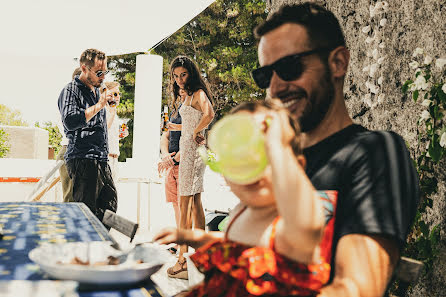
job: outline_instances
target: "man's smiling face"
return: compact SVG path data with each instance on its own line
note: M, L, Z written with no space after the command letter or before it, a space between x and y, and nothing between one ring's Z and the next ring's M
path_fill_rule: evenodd
M273 73L268 90L269 97L274 98L279 98L285 106L291 113L301 124L302 131L306 132L316 128L325 116L334 98L334 88L328 66L317 54L312 54L301 58L303 69L302 74L294 80L286 81L280 78L275 71ZM270 65L282 58L292 55L309 51L314 49L310 43L306 29L301 25L290 23L286 23L262 36L260 40L258 52L260 66Z

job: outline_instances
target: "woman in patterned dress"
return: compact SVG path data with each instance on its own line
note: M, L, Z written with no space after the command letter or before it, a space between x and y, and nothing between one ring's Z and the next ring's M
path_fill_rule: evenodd
M182 120L182 125L169 124L169 131L181 130L180 146L180 150L174 157L175 161L179 161L179 188L178 188L180 199L180 228L187 229L193 228L205 229L205 222L204 213L201 201L201 192L203 192L203 178L205 167L196 149L205 143L205 135L204 131L214 118L214 113L212 105L210 101L210 92L195 63L189 58L185 56L178 56L173 61L171 65L171 85L175 106L177 101L182 101L179 110ZM187 279L187 273L186 260L183 255L187 250L187 246L183 244L180 248L178 261L173 267L169 268L167 272L170 277Z

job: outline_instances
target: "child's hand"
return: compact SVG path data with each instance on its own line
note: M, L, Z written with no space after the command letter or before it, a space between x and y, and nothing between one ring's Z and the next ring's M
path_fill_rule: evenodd
M285 111L277 111L279 112L269 113L265 120L266 134L266 145L267 151L272 145L277 144L284 147L288 147L296 136L291 126L287 115Z
M153 240L160 244L168 244L173 243L184 244L184 234L183 234L185 230L180 229L172 227L169 227L162 229L159 233L154 236Z
M182 229L171 227L162 229L159 233L154 236L153 240L160 244L165 244L176 243L180 245L186 245L190 246L195 249L199 248L208 242L214 240L219 239L223 239L225 233L221 232L207 232L201 229L197 229L193 230L189 229Z

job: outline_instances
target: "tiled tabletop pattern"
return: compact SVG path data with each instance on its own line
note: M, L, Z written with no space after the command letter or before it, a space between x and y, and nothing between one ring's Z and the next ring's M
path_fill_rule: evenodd
M74 203L8 202L0 204L0 226L3 230L3 237L0 241L0 281L19 280L37 281L50 279L50 277L40 270L38 265L34 264L28 257L29 252L43 242L58 243L80 241L84 242L91 241L106 241L111 239L104 226L83 203ZM107 290L90 288L80 292L78 296L99 296L103 297L110 296L136 296L163 296L150 280L143 287L137 288L117 289Z

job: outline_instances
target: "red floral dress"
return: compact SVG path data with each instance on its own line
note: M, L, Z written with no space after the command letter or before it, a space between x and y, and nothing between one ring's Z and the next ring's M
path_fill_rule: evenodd
M209 297L220 296L258 296L263 295L286 296L292 295L305 296L311 296L316 295L321 287L328 282L330 275L330 266L331 252L337 195L337 191L318 191L323 202L326 221L323 238L320 244L320 257L318 262L314 264L304 264L296 262L274 251L274 242L276 225L279 217L274 220L271 234L269 247L252 247L226 239L213 241L198 249L195 254L190 257L199 270L205 274L205 279L203 283L193 289L187 296L205 296ZM244 210L243 208L233 219L226 232L227 233L232 224Z

